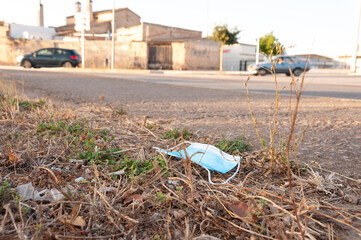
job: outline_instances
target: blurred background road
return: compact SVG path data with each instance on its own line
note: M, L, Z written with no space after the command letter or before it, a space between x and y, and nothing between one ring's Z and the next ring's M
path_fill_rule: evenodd
M56 69L33 69L27 70L15 67L1 67L2 78L6 80L16 80L23 83L27 92L31 89L43 92L44 95L59 96L72 96L78 100L82 99L85 101L97 101L99 94L104 94L108 101L128 101L132 102L147 101L177 101L195 99L206 99L235 97L246 90L244 83L247 80L248 76L220 74L206 74L206 72L195 72L191 73L183 72L145 72L140 71L130 72L108 72ZM314 73L310 72L306 74L303 95L308 96L353 99L361 99L361 76L357 75L322 73ZM256 92L274 94L275 86L273 77L269 75L267 76L251 76L247 86L251 92ZM278 89L284 86L287 88L282 93L289 94L287 87L291 78L281 74L277 75Z

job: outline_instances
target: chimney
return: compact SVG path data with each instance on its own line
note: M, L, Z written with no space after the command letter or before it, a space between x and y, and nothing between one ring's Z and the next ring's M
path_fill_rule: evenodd
M38 26L44 27L44 20L43 5L41 4L41 0L39 2L38 17Z
M85 12L88 12L90 17L90 22L93 22L93 18L92 5L92 0L87 0L87 10L86 8L87 11Z
M78 0L75 4L75 11L76 13L81 11L81 4Z

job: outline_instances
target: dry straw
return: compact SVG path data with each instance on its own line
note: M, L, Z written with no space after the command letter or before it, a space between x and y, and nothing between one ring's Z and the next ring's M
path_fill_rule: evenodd
M246 159L239 174L227 185L210 185L207 180L207 172L187 159L180 161L159 154L151 148L157 146L166 148L174 144L174 140L160 139L167 127L160 124L147 122L143 118L115 112L116 106L109 107L92 105L67 107L50 104L39 105L39 100L23 100L15 90L11 95L9 89L17 90L12 83L2 82L1 94L0 145L0 198L0 238L15 239L245 239L343 239L348 234L357 238L361 233L361 214L359 205L360 183L350 178L290 162L296 147L298 138L294 132L304 76L296 92L289 97L296 100L290 109L290 127L285 148L277 148L276 140L278 128L277 112L280 90L276 89L276 108L268 140L258 130L257 117L253 114L256 132L264 146L262 150L243 153L242 157ZM57 189L64 194L64 199L56 202L25 200L14 192L14 187L30 182L38 190ZM223 180L229 176L215 173L215 180ZM294 91L298 81L292 76L290 85ZM10 153L18 157L16 166L9 158ZM193 134L191 141L202 141L203 137ZM346 199L356 200L356 203L346 202ZM74 181L82 176L81 181Z

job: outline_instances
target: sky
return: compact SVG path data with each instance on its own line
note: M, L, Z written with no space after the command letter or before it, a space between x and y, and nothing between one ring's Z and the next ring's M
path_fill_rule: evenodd
M319 54L334 57L345 55L353 55L356 48L358 18L361 0L262 0L184 0L180 1L164 0L114 0L116 8L127 7L141 17L141 21L201 31L204 37L212 34L213 26L226 24L231 28L237 28L242 31L239 35L239 43L256 44L256 39L268 33L272 32L287 49L288 54ZM0 20L4 20L9 23L15 23L29 25L37 25L37 12L39 0L0 0ZM41 0L44 7L44 20L45 26L56 26L65 25L65 16L74 15L76 0ZM93 0L93 12L113 8L113 0Z

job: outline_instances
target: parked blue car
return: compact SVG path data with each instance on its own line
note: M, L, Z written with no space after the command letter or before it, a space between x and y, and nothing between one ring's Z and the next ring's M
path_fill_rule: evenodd
M283 73L289 76L291 75L290 70L291 70L294 76L300 76L304 71L308 71L310 69L309 64L306 63L308 62L303 61L298 58L294 56L288 56L282 55L274 58L273 62L275 67L275 71L273 71L273 66L271 62L270 61L258 64L253 64L248 67L248 71L253 72L255 72L255 74L263 76L267 74L272 74L273 72L278 73Z
M26 55L17 57L18 63L25 68L29 68L34 67L34 68L47 67L63 67L67 68L76 67L81 63L81 58L79 54L75 50L58 48L45 48Z

